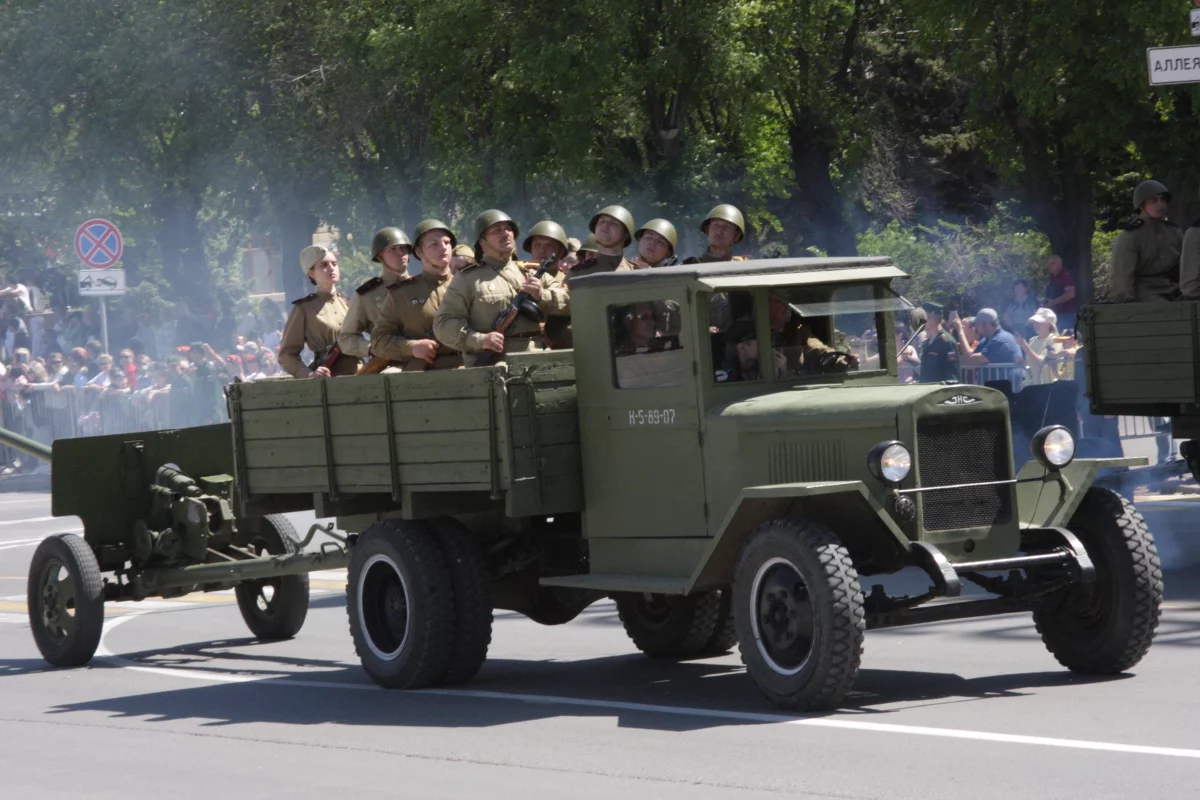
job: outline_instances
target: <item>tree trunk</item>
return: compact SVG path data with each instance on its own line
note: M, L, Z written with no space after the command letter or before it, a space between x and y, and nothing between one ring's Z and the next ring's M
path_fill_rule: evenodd
M844 206L839 193L833 183L830 166L832 149L825 133L826 123L809 115L789 126L789 140L792 165L796 183L793 193L791 223L786 229L800 232L803 237L802 245L819 249L831 256L853 256L858 254L854 232L844 217Z
M1094 197L1091 170L1082 158L1074 156L1052 160L1043 152L1034 157L1026 156L1026 169L1025 191L1037 226L1050 240L1052 251L1063 259L1064 267L1075 277L1077 298L1080 305L1091 301L1093 284L1091 243L1094 230Z
M282 267L282 281L286 298L289 302L308 295L312 289L312 285L301 271L299 257L301 250L312 244L312 237L320 222L319 218L310 210L296 207L290 204L282 204L274 210L280 236Z

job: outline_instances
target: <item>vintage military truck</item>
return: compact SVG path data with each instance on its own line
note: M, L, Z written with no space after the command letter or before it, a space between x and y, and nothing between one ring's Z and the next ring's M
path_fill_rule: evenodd
M1192 474L1200 480L1200 301L1096 304L1083 307L1079 315L1085 367L1086 391L1093 414L1170 418L1173 439L1184 439L1181 451Z
M103 602L236 586L247 621L258 636L293 636L303 619L304 572L349 560L347 607L354 644L366 672L383 687L410 688L467 681L487 657L494 609L512 609L550 626L569 621L597 599L613 597L626 631L638 648L654 657L691 658L739 649L751 677L773 703L790 709L835 707L855 680L867 629L1030 610L1047 648L1066 668L1085 673L1121 673L1143 658L1155 634L1163 588L1154 542L1139 514L1118 495L1090 485L1105 461L1075 460L1070 432L1053 425L1034 436L1034 458L1015 475L1007 401L997 390L966 385L898 385L892 313L909 307L890 285L905 275L885 258L748 261L589 276L571 282L575 350L515 355L496 367L322 380L246 382L229 386L230 426L59 441L54 444L53 511L82 517L86 535L46 540L30 567L30 616L41 652L54 664L83 663L96 647ZM306 554L279 513L305 509L337 519L342 542ZM863 585L909 566L925 571L929 588L907 597ZM962 599L964 580L985 590Z

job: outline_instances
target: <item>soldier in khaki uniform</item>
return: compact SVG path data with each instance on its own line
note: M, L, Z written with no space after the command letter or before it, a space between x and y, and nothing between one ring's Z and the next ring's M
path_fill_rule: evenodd
M638 267L658 267L674 259L677 242L677 233L673 224L664 219L653 219L646 223L633 234L638 243Z
M552 289L544 290L541 282L526 274L513 258L519 229L514 221L502 211L491 209L480 214L475 220L475 238L478 263L466 266L452 278L435 316L433 329L437 339L443 344L462 353L467 366L473 366L483 350L501 353L541 350L540 321L531 317L536 309L549 314L570 312L566 291ZM516 319L505 334L492 329L498 316L507 309L522 290L534 301Z
M408 278L407 269L412 246L404 232L395 227L386 227L376 233L372 245L372 260L382 265L382 275L371 278L358 287L351 299L349 309L338 338L342 353L362 359L366 357L370 349L369 335L373 335L372 331L390 287Z
M708 248L701 256L688 258L684 263L707 263L746 260L744 256L733 256L733 246L743 240L745 235L745 222L741 211L735 206L728 204L719 204L712 209L700 225L701 232L708 238Z
M316 287L316 292L294 302L281 337L278 362L285 371L297 378L354 375L359 365L359 359L342 354L336 359L331 368L325 365L337 343L337 337L348 310L348 301L334 289L340 275L336 255L325 247L313 245L301 251L300 262L305 275ZM306 345L316 355L312 365L305 365L299 356Z
M600 210L590 221L589 228L594 236L598 252L594 257L580 262L568 275L568 285L571 278L603 272L625 271L635 269L636 265L624 258L624 249L632 242L635 225L632 214L622 206L612 205Z
M598 253L597 245L594 233L590 233L578 248L578 259L580 263L594 257Z
M1183 235L1178 227L1167 219L1167 205L1171 196L1166 186L1156 181L1145 181L1135 189L1133 203L1139 214L1138 219L1118 236L1114 244L1110 268L1110 295L1115 302L1141 302L1178 299L1180 280L1180 258Z
M566 292L566 274L561 264L570 251L570 241L561 225L551 220L543 220L535 225L523 242L523 248L532 258L532 262L523 262L522 266L526 271L535 270L547 259L556 258L555 262L541 279L543 288ZM570 317L562 314L548 315L543 328L548 346L552 349L565 349L571 347Z
M373 356L403 365L405 371L455 368L462 365L461 355L438 342L433 335L433 321L451 280L450 260L457 242L453 232L440 220L428 219L419 223L415 231L416 255L423 265L422 272L394 284L389 288L372 335L370 351Z

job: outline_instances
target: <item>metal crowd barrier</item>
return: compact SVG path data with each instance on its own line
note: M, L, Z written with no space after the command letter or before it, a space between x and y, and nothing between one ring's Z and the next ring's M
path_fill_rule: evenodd
M206 403L201 409L199 397L179 396L164 392L153 397L136 393L120 393L71 387L55 389L51 386L32 386L19 389L7 388L0 396L0 426L44 444L51 444L55 439L167 429L229 420L223 404ZM18 456L7 448L2 448L5 464L11 464Z

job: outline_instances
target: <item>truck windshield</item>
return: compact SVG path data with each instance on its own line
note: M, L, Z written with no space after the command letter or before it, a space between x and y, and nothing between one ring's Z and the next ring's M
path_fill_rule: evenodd
M876 284L783 287L770 291L770 325L777 377L801 377L818 374L829 374L886 369L880 362L878 318L879 312L902 311L906 315L912 305L889 289Z

